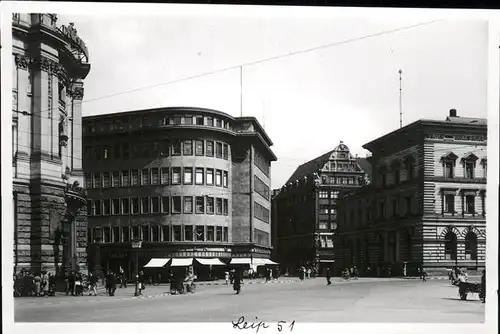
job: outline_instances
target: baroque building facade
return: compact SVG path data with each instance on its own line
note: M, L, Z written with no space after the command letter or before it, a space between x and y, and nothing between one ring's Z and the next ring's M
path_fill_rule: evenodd
M345 195L339 203L339 245L341 249L337 260L344 267L357 266L362 271L370 270L372 275L415 275L421 267L431 274L444 274L447 268L457 266L477 270L485 266L486 244L486 211L487 123L486 119L459 117L453 108L445 121L420 120L366 144L363 148L372 151L373 181L370 186Z
M333 269L335 265L335 250L334 237L337 227L337 200L341 191L358 188L365 184L370 182L370 166L364 158L359 158L352 155L348 147L341 141L339 145L332 150L298 167L283 187L275 192L273 199L273 223L277 230L275 258L281 265L283 270L295 272L302 265L310 265L320 274L328 267Z
M82 117L83 81L90 71L88 51L73 25L58 26L56 14L25 14L13 13L12 18L13 48L12 59L13 80L12 84L12 129L14 232L14 270L29 269L38 272L44 267L53 272L59 273L61 268L84 270L86 263L86 195L83 184L81 125Z
M242 257L269 258L271 253L270 198L271 162L277 160L270 147L273 143L254 117L234 117L219 111L201 108L172 107L84 117L84 158L85 186L89 193L88 218L89 264L91 268L103 267L118 271L120 265L129 275L135 272L136 266L142 267L152 258L227 258ZM138 255L138 265L130 244L135 239L142 239L142 247Z

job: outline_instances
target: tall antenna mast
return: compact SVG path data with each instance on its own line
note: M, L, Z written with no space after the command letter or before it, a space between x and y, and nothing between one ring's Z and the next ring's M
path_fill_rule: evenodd
M240 116L243 117L243 82L243 66L240 66Z
M402 104L402 76L403 72L401 69L398 71L399 75L399 103L400 121L400 128L402 128L402 119L403 115Z

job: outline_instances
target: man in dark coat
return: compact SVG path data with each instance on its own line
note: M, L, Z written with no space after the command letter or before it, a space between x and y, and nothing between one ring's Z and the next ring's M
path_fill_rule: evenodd
M328 267L326 270L326 275L327 285L331 285L331 269Z
M76 273L75 271L71 271L68 278L69 288L69 292L71 292L71 295L74 296L75 296L75 287L76 277Z
M235 292L236 290L236 294L239 294L241 290L242 277L242 273L240 269L237 269L234 274L234 279L233 288Z
M116 288L116 278L115 274L111 271L109 271L107 277L106 282L106 286L108 293L109 296L114 296L114 295Z

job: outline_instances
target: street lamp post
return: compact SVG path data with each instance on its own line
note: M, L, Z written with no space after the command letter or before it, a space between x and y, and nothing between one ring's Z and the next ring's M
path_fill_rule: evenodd
M135 251L136 257L136 263L135 267L136 271L135 280L135 291L134 296L136 296L136 297L140 295L139 288L139 263L138 259L139 251L142 245L142 240L138 239L134 239L131 243L132 243L132 247Z

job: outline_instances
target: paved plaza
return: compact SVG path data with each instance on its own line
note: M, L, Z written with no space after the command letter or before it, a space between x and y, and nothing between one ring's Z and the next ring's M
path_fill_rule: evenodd
M246 281L240 295L235 295L231 286L220 284L199 284L195 294L172 296L168 294L169 285L147 286L143 297L133 297L133 287L118 289L115 297L105 296L103 292L97 297L90 296L76 297L59 296L48 298L15 298L15 322L225 322L236 321L240 316L244 316L251 321L256 318L268 322L283 320L301 322L426 322L479 323L484 321L484 307L477 295L470 295L467 301L461 301L458 296L456 287L452 286L448 280L432 280L425 282L419 280L362 278L358 280L342 281L335 277L331 286L327 286L324 279L319 278L299 282L295 279L282 279L271 284L263 284L259 281L252 282Z

